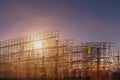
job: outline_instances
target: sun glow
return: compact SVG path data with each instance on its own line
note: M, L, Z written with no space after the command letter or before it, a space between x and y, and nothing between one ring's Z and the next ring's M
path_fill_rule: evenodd
M34 49L38 49L42 48L42 42L40 41L36 41L32 44L34 44Z

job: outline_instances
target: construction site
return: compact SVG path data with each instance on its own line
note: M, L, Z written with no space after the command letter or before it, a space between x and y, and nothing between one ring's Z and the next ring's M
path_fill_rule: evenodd
M120 80L120 69L119 71L120 65L120 59L119 52L115 53L113 53L112 49L114 44L110 42L92 42L78 43L76 46L73 39L61 39L59 31L46 31L46 32L29 35L16 38L3 41L0 42L0 80Z

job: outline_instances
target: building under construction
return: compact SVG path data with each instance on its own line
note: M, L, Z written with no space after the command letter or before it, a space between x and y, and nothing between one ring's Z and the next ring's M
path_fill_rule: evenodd
M44 33L39 33L35 34L7 40L0 42L0 79L9 80L96 80L96 76L98 80L110 80L112 71L118 68L120 68L115 65L119 66L119 64L114 62L117 60L118 62L119 56L114 57L112 53L111 52L111 43L109 42L93 42L79 43L78 45L74 45L72 39L61 39L58 31L48 31Z

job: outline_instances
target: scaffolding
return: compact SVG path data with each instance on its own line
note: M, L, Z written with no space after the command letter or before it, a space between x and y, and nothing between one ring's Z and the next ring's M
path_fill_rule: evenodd
M73 52L73 60L72 60L74 68L73 70L77 71L76 72L75 76L79 78L83 77L86 79L84 80L88 80L89 77L92 80L96 80L97 77L97 80L104 80L104 77L107 77L104 75L108 74L110 75L106 78L110 78L111 66L111 62L110 58L111 54L111 44L113 43L109 42L88 42L86 43L81 43L81 44L74 47ZM107 74L104 74L105 73Z
M39 33L32 35L22 37L8 40L1 42L0 43L0 78L12 79L22 79L20 80L27 79L34 80L39 79L44 80L49 79L47 80L59 78L63 79L71 75L69 74L70 70L70 65L72 49L72 41L70 40L60 40L59 36L59 32L55 31L48 31L41 35L41 33Z
M0 79L9 80L7 79L20 80L78 80L84 78L88 79L89 78L93 80L94 80L95 75L99 78L101 74L103 71L106 72L109 70L109 74L111 70L111 59L110 61L111 55L111 43L109 42L91 42L83 43L76 45L73 44L73 40L71 39L61 39L60 36L59 31L46 31L48 32L34 34L8 40L0 42Z

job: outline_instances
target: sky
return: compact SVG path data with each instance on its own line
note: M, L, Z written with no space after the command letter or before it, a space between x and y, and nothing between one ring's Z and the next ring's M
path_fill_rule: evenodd
M65 38L68 38L73 39L76 41L82 42L95 41L99 41L118 42L119 44L120 40L120 0L0 0L0 41L6 40L12 38L21 36L33 33L42 32L49 30L58 30L61 32L61 36Z

